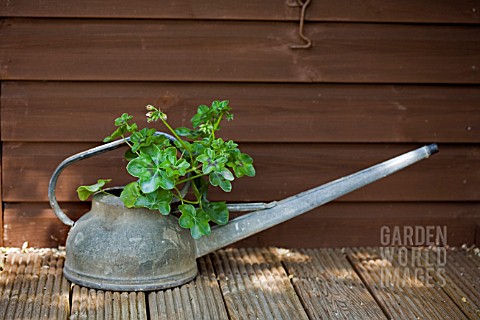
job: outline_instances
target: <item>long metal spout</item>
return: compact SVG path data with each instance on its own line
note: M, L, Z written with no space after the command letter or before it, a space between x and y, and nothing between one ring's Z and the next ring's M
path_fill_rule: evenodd
M196 257L200 257L221 248L295 217L351 192L400 170L430 156L438 151L437 144L432 144L412 151L350 175L336 180L282 200L266 205L266 209L260 210L244 215L232 220L226 225L212 228L211 235L203 237L196 241Z

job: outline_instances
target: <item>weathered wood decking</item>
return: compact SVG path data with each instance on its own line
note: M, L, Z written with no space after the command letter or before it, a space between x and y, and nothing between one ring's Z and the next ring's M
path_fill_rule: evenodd
M480 254L478 248L430 250L377 248L317 249L242 248L221 250L198 260L200 274L194 281L177 288L154 292L113 292L90 289L70 284L62 275L64 256L62 251L51 249L2 249L7 253L4 268L0 275L0 319L132 319L480 319Z

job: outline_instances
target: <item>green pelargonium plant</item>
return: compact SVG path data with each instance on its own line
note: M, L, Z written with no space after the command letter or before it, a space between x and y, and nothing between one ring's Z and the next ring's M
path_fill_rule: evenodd
M173 129L167 121L167 115L152 105L147 106L147 122L161 122L175 138L173 142L165 136L156 134L157 129L145 128L139 130L137 124L132 122L133 117L125 113L115 120L116 130L103 141L109 142L119 138L124 139L130 148L124 155L128 163L125 169L137 180L126 185L119 196L127 208L147 208L159 212L163 215L170 214L173 202L178 202L178 209L181 214L179 218L179 226L190 229L192 237L197 239L210 233L210 221L223 226L229 219L229 212L225 202L210 202L207 196L209 185L220 188L226 192L231 192L233 179L245 176L256 176L252 158L239 150L238 144L231 140L226 141L216 136L222 120L233 120L233 115L228 101L214 101L211 106L201 105L191 120L193 129L182 127ZM77 192L80 199L85 200L91 195L102 190L111 179L100 179L96 184L78 187ZM188 197L180 191L188 182L192 191Z

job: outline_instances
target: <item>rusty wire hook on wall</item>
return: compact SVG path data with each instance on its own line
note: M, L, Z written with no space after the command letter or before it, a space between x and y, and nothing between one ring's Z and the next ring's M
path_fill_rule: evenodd
M312 0L296 0L296 3L289 3L287 4L291 7L295 7L302 6L301 10L300 23L298 33L299 37L306 43L304 44L300 44L290 45L291 50L292 49L307 49L311 47L312 46L312 42L309 38L304 35L304 23L306 10L309 5L311 1Z

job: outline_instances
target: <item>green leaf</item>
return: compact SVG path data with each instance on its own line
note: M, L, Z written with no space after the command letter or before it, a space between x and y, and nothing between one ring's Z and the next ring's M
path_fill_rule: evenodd
M227 180L222 180L219 185L222 190L226 192L231 192L232 188L231 182Z
M220 175L214 172L213 172L209 174L209 181L211 185L215 186L219 186L219 185L223 179L222 178Z
M133 150L130 149L127 149L124 154L124 157L128 162L138 157L139 156L135 153L131 151Z
M253 163L253 159L247 154L243 153L240 153L238 157L238 159L242 162L247 164L251 164Z
M178 208L182 214L179 219L179 225L184 228L189 228L192 236L195 239L199 239L201 236L210 234L211 231L209 223L209 217L204 211L200 209L195 209L194 205L188 204L181 204Z
M127 171L133 176L138 178L151 176L150 175L149 170L153 169L152 167L152 163L151 158L149 159L144 155L142 155L130 161L127 166Z
M134 182L127 184L122 191L120 195L120 199L122 200L124 204L127 208L131 208L134 207L137 200L141 195L139 187L137 182Z
M181 140L175 140L174 143L175 147L182 153L187 153L187 154L191 152L191 148L192 148L190 143L189 142L184 140L180 141Z
M237 148L233 153L233 160L229 161L227 164L227 166L231 167L234 171L236 177L238 178L242 177L246 175L251 177L255 176L256 172L253 165L253 161L251 157L245 153L241 153Z
M121 137L127 132L135 132L138 128L136 124L135 123L131 124L128 123L133 117L129 115L126 112L119 117L115 119L114 124L114 125L118 127L113 133L105 138L104 138L103 142L109 142L119 137Z
M138 128L137 124L133 123L135 124L126 124L125 126L127 131L131 133L135 132L139 129Z
M222 110L223 110L228 107L229 102L228 100L224 100L219 103Z
M142 151L139 156L128 163L127 170L131 175L140 179L139 183L141 191L145 193L150 193L155 191L159 188L170 190L175 187L175 180L168 176L161 164L165 159L165 156L161 149L154 145L145 148L145 152Z
M205 151L205 147L201 142L197 141L196 141L191 144L191 149L194 154L202 155Z
M147 208L151 210L158 210L162 214L167 216L170 212L170 204L173 197L172 193L167 190L158 189L154 192L139 196L136 201L135 204L136 207L143 207Z
M180 159L175 163L175 167L178 171L181 176L183 176L187 173L186 172L190 166L190 164L184 159Z
M208 148L207 148L203 154L197 157L197 160L202 163L202 171L204 174L208 174L212 172L221 172L225 164L228 160L226 157L222 156L216 156L214 151L212 149Z
M209 235L211 232L210 225L207 223L209 222L199 221L190 229L192 237L197 240L198 239L205 235Z
M194 206L190 204L183 204L178 206L179 211L183 214L194 217L196 214L196 210Z
M178 206L179 210L182 214L179 219L179 223L181 227L186 228L191 228L195 225L195 221L196 211L194 206L190 204L183 204Z
M160 188L166 190L170 190L174 188L175 184L174 180L166 175L166 173L161 171L157 169L153 174L147 177L143 177L139 179L141 191L145 193L150 193L155 191Z
M144 128L138 132L134 132L130 137L130 141L132 145L131 151L136 152L142 147L150 145L152 143L152 139L151 138L156 131L157 130L153 129Z
M196 114L192 117L191 122L194 128L197 128L204 120L207 116L209 111L209 107L205 105L200 105L197 110L197 114Z
M119 127L127 124L133 117L126 113L123 113L120 117L116 118L114 122L115 126Z
M188 138L189 139L195 139L199 137L200 135L200 133L196 130L192 130L188 128L184 127L179 127L174 130L179 136Z
M96 184L84 186L79 186L77 189L77 193L80 200L84 201L88 199L91 195L101 190L105 185L106 184L112 180L110 179L99 179Z
M183 228L189 229L193 227L194 227L195 224L194 217L186 215L181 215L179 219L179 225Z
M225 180L232 181L234 180L234 176L233 175L227 168L223 168L221 172L220 173L223 177Z
M119 127L121 128L117 128L112 134L108 136L103 139L103 142L110 142L116 139L117 138L121 137L127 132L125 127Z
M213 172L209 174L209 179L210 183L214 186L220 186L220 188L226 192L230 192L232 190L232 186L230 182L230 181L224 179L220 174Z
M190 229L191 234L194 239L198 239L202 236L204 235L208 235L211 233L211 229L209 223L209 218L207 214L202 210L198 210L195 219L195 225L191 228Z
M164 149L158 145L152 144L152 145L142 148L140 155L144 158L149 162L152 162L156 167L160 164L165 160Z
M189 136L193 130L190 129L185 127L179 127L174 130L177 135L182 136Z
M168 215L170 213L171 209L170 203L164 202L160 202L162 203L158 203L158 208L159 212L163 215Z
M203 205L203 206L205 213L209 216L211 220L220 225L222 225L226 224L229 220L229 212L227 206L225 202L210 202Z

